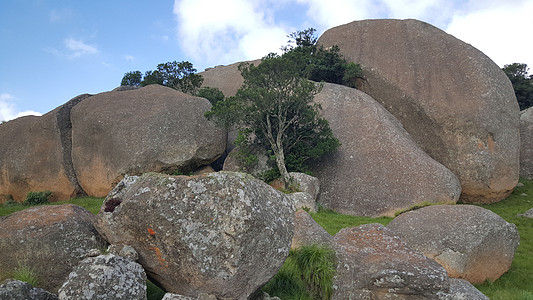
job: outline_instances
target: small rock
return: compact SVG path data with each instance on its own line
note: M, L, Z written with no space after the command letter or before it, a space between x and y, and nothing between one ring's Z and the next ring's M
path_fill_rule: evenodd
M134 248L128 245L118 244L112 244L114 245L110 245L108 249L109 253L117 255L128 258L134 261L136 261L140 258L138 254Z
M320 182L318 178L309 175L304 173L294 172L290 172L289 174L292 179L297 186L298 190L302 192L306 192L311 195L315 202L320 192Z
M286 195L293 200L295 209L308 209L310 213L311 212L317 212L316 198L315 198L310 194L306 192L294 192Z
M519 214L516 216L520 216L529 218L533 218L533 208L530 209L524 213L523 214Z
M520 182L515 186L518 187L524 187L525 185L521 182Z
M162 299L163 300L197 300L194 298L185 296L171 293L166 293Z
M99 299L104 300L110 299L137 300L146 300L146 275L141 265L127 258L111 254L108 254L95 257L89 257L80 262L69 275L67 280L59 290L59 300L95 300Z
M0 284L0 299L5 300L58 300L57 296L43 289L33 287L29 284L18 280L9 279Z
M519 194L522 196L528 196L528 194L524 193Z

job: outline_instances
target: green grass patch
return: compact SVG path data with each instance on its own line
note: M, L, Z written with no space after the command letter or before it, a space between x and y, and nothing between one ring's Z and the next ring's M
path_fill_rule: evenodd
M30 266L23 264L19 263L19 266L13 271L3 275L4 276L0 276L2 280L0 280L0 282L4 280L5 279L10 278L24 282L25 282L35 287L39 283L38 278L34 270Z
M378 223L382 224L386 226L394 218L386 217L381 217L377 218L365 217L354 216L339 214L329 210L322 210L316 213L311 213L312 218L319 224L329 233L332 235L334 235L343 228L356 227L365 224L374 223Z
M267 283L263 289L266 292L271 296L276 296L285 300L303 300L322 299L326 300L331 298L333 280L336 270L336 266L334 250L327 247L313 245L300 247L302 248L290 251L289 255L281 269L272 280Z
M509 271L494 282L488 282L475 286L492 300L533 299L533 219L516 215L525 212L533 207L533 181L520 180L524 186L516 188L512 194L505 200L492 204L480 206L490 210L497 214L507 221L516 225L520 234L520 243L515 254L513 262Z
M103 204L104 198L90 197L83 197L81 198L76 198L64 201L46 203L45 205L52 205L71 204L75 204L80 206L88 210L94 214L97 214ZM29 208L31 206L20 203L8 203L0 206L0 217L8 215L15 212Z

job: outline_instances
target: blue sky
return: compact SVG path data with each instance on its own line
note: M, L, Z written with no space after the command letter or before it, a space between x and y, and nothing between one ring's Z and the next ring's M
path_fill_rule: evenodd
M116 88L125 72L136 70L144 71L154 69L158 63L188 60L200 71L212 66L259 58L269 52L276 51L286 42L288 33L310 27L316 28L319 34L331 27L357 20L371 18L416 18L432 24L477 47L501 66L508 63L523 62L533 68L533 41L524 37L533 27L533 0L405 0L181 0L130 1L20 0L2 0L0 4L0 120L8 120L21 115L46 113L79 94L104 92Z

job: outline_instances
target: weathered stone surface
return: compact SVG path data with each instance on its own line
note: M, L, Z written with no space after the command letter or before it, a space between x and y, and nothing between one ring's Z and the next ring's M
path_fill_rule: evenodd
M184 296L176 294L170 293L166 293L162 299L163 300L196 300L196 298Z
M422 208L402 214L395 218L387 227L400 237L410 247L437 261L447 270L450 277L463 278L474 284L480 284L487 280L494 281L507 271L511 265L516 249L519 243L519 234L515 225L507 222L495 213L481 207L470 205L437 205Z
M68 276L66 281L59 290L59 300L94 300L98 299L105 300L113 299L136 300L147 300L146 287L146 275L141 265L130 259L112 254L107 254L94 257L90 257L83 260L76 266Z
M427 202L436 203L455 203L461 192L460 183L454 174L441 164L435 161L420 148L403 128L400 122L371 97L357 90L335 84L325 84L323 90L314 99L323 106L323 115L328 121L334 135L338 138L342 145L334 152L325 157L313 167L313 172L320 181L321 187L319 201L322 205L344 214L372 216L393 216L396 211L408 208L417 203Z
M450 285L450 289L448 293L439 293L439 300L489 300L489 298L478 290L470 283L466 280L462 279L449 278Z
M316 200L320 192L320 182L318 178L309 175L304 173L294 172L290 172L289 175L293 180L297 187L299 191L308 193Z
M56 300L59 298L57 296L43 289L39 288L34 288L29 284L16 280L9 279L0 284L0 299L5 300Z
M533 180L533 107L527 109L522 111L520 115L520 139L521 143L520 148L520 177L527 178L525 179Z
M91 249L105 247L105 243L94 227L96 216L83 208L69 204L28 208L4 217L0 218L0 265L1 273L14 271L20 264L33 268L39 281L38 286L52 292L56 292L72 269Z
M98 216L98 228L110 243L130 244L139 254L139 261L145 269L149 277L169 292L195 298L201 293L213 294L218 298L245 299L275 275L287 257L294 229L294 210L289 199L263 182L243 173L220 172L197 176L167 176L159 174L145 174L140 177L128 177L109 194Z
M257 176L264 172L269 171L273 167L269 159L267 151L263 149L256 147L251 147L247 150L241 153L241 147L234 147L229 153L226 158L224 162L223 169L224 171L239 172L243 172L251 174ZM243 164L243 157L248 155L255 155L257 158L257 162L249 165Z
M295 221L294 219L295 227L294 234L291 245L291 249L299 248L304 245L316 245L327 246L331 247L333 237L309 215L306 211L302 210L297 210L295 214Z
M449 292L449 283L445 268L418 252L412 250L402 241L381 224L367 224L357 227L343 229L336 234L333 240L338 262L334 283L332 299L436 299L439 292Z
M518 216L521 216L529 218L533 218L533 208L530 209L526 211L526 212L522 214L518 214Z
M28 116L9 121L0 127L0 140L3 144L0 148L0 194L12 195L13 199L18 202L22 202L26 197L27 193L33 191L52 191L53 200L65 200L76 194L75 189L69 180L63 165L63 157L61 149L60 136L55 114L56 110L40 117Z
M315 198L312 197L309 193L305 192L296 192L288 194L287 195L293 202L295 209L306 209L310 211L311 212L317 212L317 206Z
M225 66L217 66L213 68L208 69L203 72L197 73L202 76L203 76L204 80L201 87L210 87L217 88L222 91L225 96L228 97L234 96L239 88L243 85L244 81L240 71L238 69L239 65L244 62L240 62ZM254 60L247 62L252 64L257 65L262 61L260 60Z
M88 194L96 196L105 196L126 174L133 175L149 172L157 172L176 169L183 171L194 171L198 166L206 165L217 159L225 150L225 132L206 119L203 114L210 109L210 103L205 99L184 94L170 88L158 85L151 85L139 89L101 93L93 96L74 107L72 111L73 143L72 157L76 173L82 187Z
M361 64L366 81L360 82L359 88L374 98L399 119L405 128L429 155L447 167L459 177L462 185L462 200L467 202L488 203L504 199L513 189L518 181L519 161L519 110L513 88L503 71L491 60L480 51L437 28L417 20L388 20L357 21L327 30L320 38L318 43L327 47L338 44L341 53L350 61Z
M137 261L139 258L138 254L134 248L128 245L120 244L119 245L113 244L108 247L108 253L118 255L132 260L133 261Z

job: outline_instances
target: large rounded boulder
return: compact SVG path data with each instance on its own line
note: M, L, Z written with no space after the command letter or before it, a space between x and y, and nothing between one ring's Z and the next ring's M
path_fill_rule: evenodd
M520 153L520 176L529 180L533 180L533 107L521 111L520 122L520 136L521 140Z
M470 45L429 24L415 20L363 20L328 29L317 42L326 47L338 45L341 53L350 61L361 65L365 79L359 82L358 88L370 95L400 120L405 128L422 148L432 157L447 167L459 177L462 187L461 201L476 203L489 203L499 201L508 196L518 182L519 164L519 110L512 85L501 69L488 57Z
M466 279L474 284L480 284L487 280L494 281L509 270L517 247L519 243L519 234L515 225L507 222L496 214L479 206L467 205L437 205L422 208L402 214L389 223L387 227L400 237L410 247L437 261L446 269L450 277Z
M315 96L315 101L321 104L323 116L327 119L335 137L339 139L341 145L338 150L326 156L313 166L313 172L320 181L321 187L319 198L321 204L342 214L373 216L394 216L395 212L406 209L416 204L425 202L434 203L456 203L461 192L460 184L456 176L444 166L433 159L422 150L404 129L399 121L370 96L358 90L334 84L325 84L321 92Z
M0 219L0 271L0 275L13 272L22 267L33 269L38 281L38 286L52 292L57 292L70 272L85 256L91 249L104 249L106 244L95 228L96 216L82 207L70 204L34 207L17 212Z
M90 96L86 94L75 97L65 104L42 116L24 116L0 125L0 140L2 144L0 148L0 195L6 195L18 202L23 202L28 192L52 191L52 201L69 199L76 196L85 195L76 178L70 157L70 136L71 132L70 115L70 108Z
M190 297L196 297L201 293L211 294L221 299L246 299L275 275L288 255L294 228L294 209L290 199L263 182L243 173L219 172L197 176L170 176L152 173L125 178L107 197L98 216L98 229L110 243L131 245L139 254L139 261L146 271L148 276L167 291Z
M225 132L206 119L203 114L211 108L210 103L205 99L188 95L160 85L150 85L143 88L102 93L93 96L72 108L72 161L80 184L89 195L98 196L105 196L126 174L135 175L147 172L156 172L178 170L185 172L192 171L200 166L209 164L218 158L225 150Z

